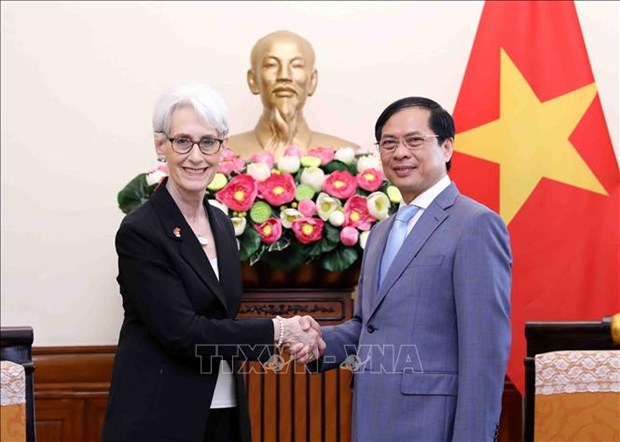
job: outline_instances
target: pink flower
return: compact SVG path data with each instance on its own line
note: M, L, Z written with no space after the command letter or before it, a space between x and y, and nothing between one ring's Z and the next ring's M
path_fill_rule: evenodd
M315 213L316 215L317 209L315 204L312 200L308 199L303 199L305 200L300 201L298 207L299 212L303 214L306 217L310 217L314 216Z
M344 206L345 221L344 224L345 227L354 227L363 230L367 230L375 219L368 211L367 202L367 198L357 195L355 195L346 202Z
M149 172L146 176L146 181L147 185L151 186L155 184L159 185L168 174L168 168L166 164L162 164L155 169Z
M218 171L226 175L230 175L233 171L238 173L242 170L245 165L245 161L238 156L233 153L230 149L226 149L223 154L220 163L218 167Z
M356 228L352 227L344 227L340 233L340 239L343 244L347 246L352 246L356 244L358 240L359 236L359 232Z
M291 156L299 158L301 158L301 152L299 148L294 145L290 145L285 149L283 157L284 156Z
M279 240L282 234L282 226L279 220L275 218L270 218L263 223L259 224L255 224L254 227L261 237L262 241L267 244L271 244Z
M325 165L332 161L334 158L335 153L333 148L329 147L316 147L309 150L307 154L318 158L321 160L321 165Z
M305 217L293 221L291 226L296 238L303 244L307 244L318 241L322 235L324 223L321 219Z
M272 173L271 176L264 181L258 184L258 190L261 197L271 205L277 207L289 203L294 199L295 193L295 183L291 174L287 173Z
M227 206L230 210L241 212L247 211L251 208L258 193L258 187L256 181L250 176L246 174L241 174L232 178L226 186L215 194L216 199Z
M357 175L356 180L359 187L370 192L374 192L380 188L383 182L384 177L383 172L375 169L366 169Z
M270 170L273 166L274 162L274 158L272 154L268 151L264 151L251 157L251 162L256 163L263 163L268 165L268 166Z
M334 171L327 177L324 186L324 190L330 195L342 199L346 199L354 195L357 187L356 184L356 179L347 171Z

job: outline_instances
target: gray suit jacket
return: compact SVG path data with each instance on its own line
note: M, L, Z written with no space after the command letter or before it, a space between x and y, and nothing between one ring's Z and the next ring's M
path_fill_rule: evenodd
M393 220L393 216L376 225L369 236L364 254L359 285L359 299L352 319L338 326L325 327L323 332L327 347L320 370L338 367L343 362L354 367L353 424L353 441L438 441L451 440L484 441L495 439L498 426L505 372L510 344L510 319L511 254L507 229L499 216L484 206L460 194L452 183L430 204L405 240L381 286L378 281L382 255Z

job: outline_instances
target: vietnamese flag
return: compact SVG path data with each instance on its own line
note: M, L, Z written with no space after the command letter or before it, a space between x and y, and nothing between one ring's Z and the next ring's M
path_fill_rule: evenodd
M620 176L574 4L566 1L492 1L485 4L454 112L457 131L452 176L461 191L497 211L508 225L513 253L512 316L512 346L507 375L522 394L524 389L524 359L526 352L524 326L526 321L544 321L595 320L620 312Z

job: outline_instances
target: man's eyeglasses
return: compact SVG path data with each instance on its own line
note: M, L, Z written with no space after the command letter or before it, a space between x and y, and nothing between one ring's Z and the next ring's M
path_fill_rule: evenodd
M438 138L439 136L435 134L428 135L416 134L408 135L402 139L394 138L385 138L374 144L379 146L380 150L386 152L393 152L398 146L402 142L404 146L408 149L412 151L420 150L426 141L431 138Z
M183 137L168 138L168 141L171 143L173 151L180 154L188 154L196 143L197 144L201 152L206 155L211 155L217 153L220 149L223 142L223 139L208 137L201 138L200 140L196 141L188 137L182 136Z

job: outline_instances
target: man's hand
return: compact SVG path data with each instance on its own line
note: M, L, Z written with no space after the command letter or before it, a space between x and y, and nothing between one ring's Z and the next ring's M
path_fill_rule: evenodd
M293 359L301 363L307 363L319 358L325 351L326 345L321 336L322 335L320 325L310 316L296 316L292 318L283 319L284 323L284 347Z

